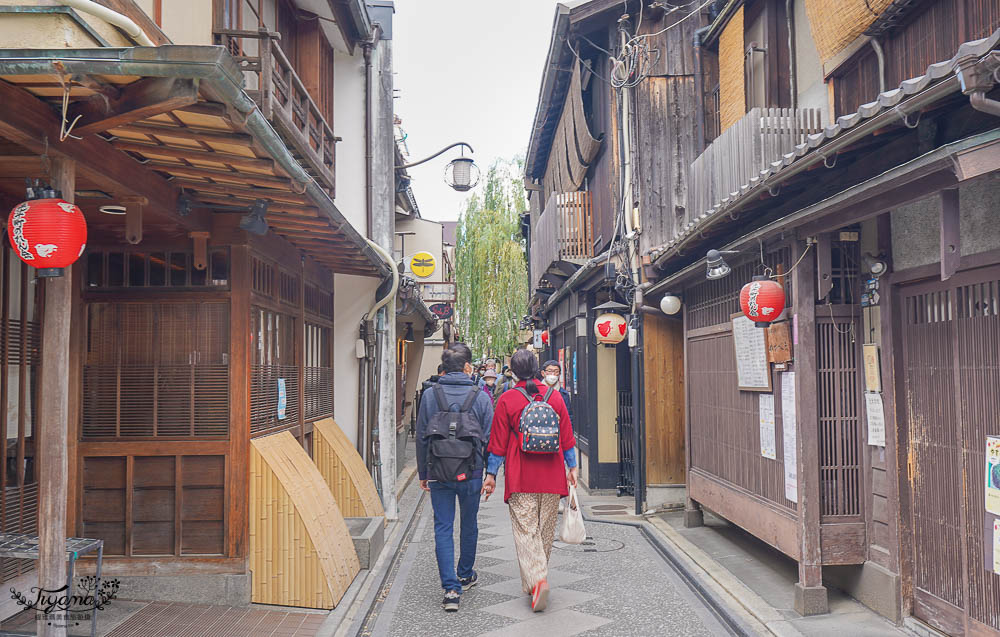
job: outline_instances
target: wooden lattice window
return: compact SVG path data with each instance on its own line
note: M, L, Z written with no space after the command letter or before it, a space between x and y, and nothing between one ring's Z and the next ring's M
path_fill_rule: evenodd
M299 303L300 281L299 276L280 270L278 276L279 288L278 286L279 300L283 303L297 307Z
M275 294L275 269L273 265L267 262L251 256L251 287L254 292L268 298L274 298Z
M88 252L86 263L86 285L89 290L132 288L225 288L229 286L230 264L228 249L210 250L207 267L202 270L194 268L192 251L151 252L141 251L98 251Z
M253 342L251 372L251 433L255 434L289 428L298 424L299 405L298 396L298 368L295 361L295 339L296 319L288 315L255 307L251 311L251 335ZM284 397L284 411L279 411L279 405L283 387Z
M225 437L229 430L229 308L227 303L210 302L192 303L147 302L143 303L93 303L88 306L88 340L84 370L83 437L94 438Z
M304 303L306 311L320 317L331 319L333 318L333 293L325 291L313 285L307 284L305 286Z
M331 365L330 344L331 332L330 328L307 323L305 327L304 352L305 367L304 371L305 383L305 421L313 421L333 416L333 399L334 395L333 376L333 369Z
M739 296L742 286L751 279L753 275L763 273L763 266L759 257L739 265L732 265L732 273L720 279L702 281L688 289L685 294L686 297L688 328L692 329L730 323L732 313L739 312ZM787 270L790 266L790 250L786 247L765 254L765 261L772 272L776 272L780 263ZM786 307L791 307L791 285L786 283Z

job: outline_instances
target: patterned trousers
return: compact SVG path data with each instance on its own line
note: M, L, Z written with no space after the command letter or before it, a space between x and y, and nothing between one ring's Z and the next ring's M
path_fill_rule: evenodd
M512 493L508 501L516 553L518 558L523 592L530 593L535 584L547 578L548 562L556 526L560 496L556 494L540 493Z

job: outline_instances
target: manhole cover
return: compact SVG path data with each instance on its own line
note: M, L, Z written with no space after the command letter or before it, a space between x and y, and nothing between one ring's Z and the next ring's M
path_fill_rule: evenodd
M589 508L596 510L616 510L614 511L622 510L626 510L628 507L625 505L596 505Z
M624 543L617 540L588 536L582 544L576 545L567 544L559 541L554 541L553 547L558 549L571 552L594 553L592 552L607 552L619 550L624 547Z

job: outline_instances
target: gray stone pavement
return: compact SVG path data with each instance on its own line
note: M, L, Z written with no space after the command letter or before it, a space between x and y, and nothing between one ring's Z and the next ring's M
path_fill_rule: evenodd
M443 595L436 567L432 513L429 498L425 499L411 540L370 634L382 636L498 636L540 635L544 637L651 635L677 635L710 636L731 634L660 556L636 528L605 523L589 522L586 528L593 544L585 546L554 545L548 578L552 587L549 608L540 614L531 612L528 596L522 593L507 507L502 500L502 483L496 496L481 505L479 547L476 564L480 584L463 594L459 613L446 613L439 607Z

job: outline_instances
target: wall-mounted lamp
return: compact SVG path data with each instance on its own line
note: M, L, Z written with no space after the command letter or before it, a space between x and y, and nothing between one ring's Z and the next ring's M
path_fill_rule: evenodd
M669 293L664 295L660 302L660 308L663 313L669 315L674 315L678 313L682 306L682 301L680 297L674 294Z
M268 205L268 200L258 199L252 205L248 213L242 216L239 223L239 227L253 234L260 235L266 235L268 228L266 220L266 213Z
M412 323L408 323L402 339L404 342L411 343L415 342L414 332Z
M886 273L888 269L888 265L887 262L867 252L862 258L863 263L873 277L877 278Z
M731 273L731 267L727 264L722 255L737 254L737 251L720 251L712 249L708 251L706 256L707 266L706 277L713 280L723 278Z

